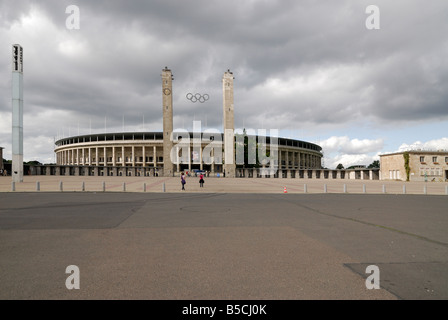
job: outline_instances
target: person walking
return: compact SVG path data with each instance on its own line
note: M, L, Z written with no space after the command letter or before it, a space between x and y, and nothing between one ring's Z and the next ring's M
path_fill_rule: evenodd
M184 187L186 183L185 177L183 171L181 174L181 178L182 190L185 190L185 187Z
M203 188L204 182L204 176L202 172L199 177L199 179L200 187Z

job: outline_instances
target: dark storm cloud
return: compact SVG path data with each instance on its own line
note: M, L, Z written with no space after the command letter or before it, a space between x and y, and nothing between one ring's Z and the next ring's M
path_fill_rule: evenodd
M53 1L0 1L0 34L2 38L1 74L10 76L10 44L22 41L25 48L25 80L26 114L36 117L45 110L49 112L47 130L57 131L62 126L92 120L95 126L103 127L105 116L110 127L121 127L123 116L127 117L125 126L138 128L144 115L148 128L160 127L161 107L160 73L164 66L170 67L174 74L175 126L190 125L193 119L207 121L207 126L221 129L222 117L221 76L229 67L235 74L235 98L236 126L258 127L265 126L294 129L299 124L312 128L329 124L348 125L367 117L371 120L397 122L447 118L448 84L448 51L447 28L448 4L442 0L428 2L420 0L406 1L295 1L165 1ZM81 10L81 30L67 30L65 8L75 3ZM381 11L381 30L367 30L365 8L371 4L377 5ZM9 81L3 79L0 83L0 112L10 112ZM185 93L192 92L208 92L212 98L205 104L193 104L185 99ZM67 111L65 119L52 118L51 113L60 118L62 111ZM35 25L27 25L23 17L28 17Z

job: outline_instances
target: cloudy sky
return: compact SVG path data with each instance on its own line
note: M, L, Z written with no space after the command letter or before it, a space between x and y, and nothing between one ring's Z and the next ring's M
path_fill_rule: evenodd
M202 121L202 128L215 128L222 131L222 75L228 68L235 74L235 128L280 129L280 136L315 142L323 147L325 167L333 168L337 165L370 164L379 154L414 148L448 150L448 0L283 0L126 1L122 0L35 1L3 0L0 4L0 146L4 147L4 158L11 159L11 45L17 43L24 47L24 159L49 163L54 161L54 139L81 134L130 131L161 131L162 115L161 71L166 65L174 72L174 127L192 129L194 119ZM188 92L209 94L210 98L206 103L193 103L185 98ZM79 7L79 29L70 29L74 22L73 11L65 12L70 4ZM372 20L372 12L366 13L368 5L376 5L379 10L379 20ZM379 29L367 29L367 24L379 23Z

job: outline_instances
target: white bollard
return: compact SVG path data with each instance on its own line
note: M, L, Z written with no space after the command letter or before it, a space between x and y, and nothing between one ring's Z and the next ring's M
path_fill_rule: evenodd
M143 183L143 192L146 192L146 183Z
M363 193L366 193L366 186L367 185L363 184Z
M12 192L16 191L15 184L14 180L13 182L12 180L11 187L11 191L14 191Z
M304 193L307 193L307 184L304 184Z
M40 191L40 183L38 180L36 183L36 191Z
M424 191L423 189L425 196L427 193L427 188L425 184L424 187Z
M63 182L61 181L60 180L59 187L60 192L63 192Z
M106 185L104 181L102 183L102 191L105 192L106 190Z
M407 186L403 185L403 194L406 194L406 187Z
M384 184L382 187L383 193L386 193L386 188Z
M448 195L448 184L445 188L445 194Z
M126 190L126 184L127 183L123 182L123 192L127 191Z
M324 184L324 193L327 193L327 184Z
M84 192L85 190L85 182L82 182L81 191Z
M347 186L345 183L343 186L343 192L346 193L347 193Z
M167 192L166 191L165 181L163 184L163 192Z

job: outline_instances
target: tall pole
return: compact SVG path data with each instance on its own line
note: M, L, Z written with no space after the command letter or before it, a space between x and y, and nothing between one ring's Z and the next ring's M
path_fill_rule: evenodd
M224 142L224 169L225 177L235 177L236 166L235 163L235 156L234 152L235 148L234 141L234 86L233 82L234 78L233 73L229 70L225 72L222 80L223 82L223 120Z
M12 47L12 111L12 171L11 173L13 182L23 182L23 48L18 44L14 44Z
M162 71L162 92L163 100L162 98L163 116L163 176L172 176L174 171L173 163L171 159L171 150L173 147L172 137L171 137L173 130L173 97L172 93L173 87L172 88L173 75L170 69L166 67Z

